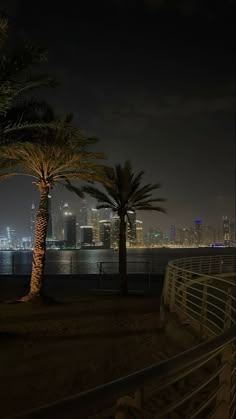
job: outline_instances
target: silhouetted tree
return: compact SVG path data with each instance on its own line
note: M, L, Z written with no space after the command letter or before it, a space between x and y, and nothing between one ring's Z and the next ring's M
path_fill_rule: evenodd
M127 219L129 223L128 211L136 212L137 210L152 211L166 212L163 207L155 205L156 203L166 201L162 198L152 198L152 192L160 187L160 184L147 184L142 186L143 170L136 174L133 173L131 163L127 160L122 168L120 164L116 165L114 169L108 168L105 169L106 179L106 185L104 185L104 192L95 187L91 186L85 187L83 190L98 200L97 209L110 208L118 215L120 220L119 235L119 264L120 288L122 295L128 294L127 273L127 261L126 238Z

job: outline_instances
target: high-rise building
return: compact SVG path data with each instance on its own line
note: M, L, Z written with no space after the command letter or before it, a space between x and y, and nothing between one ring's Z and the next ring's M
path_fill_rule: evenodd
M136 245L142 247L144 243L143 230L143 222L140 220L136 220Z
M61 202L59 207L59 211L55 214L55 220L54 227L55 225L54 234L56 239L60 241L63 241L64 239L64 222L65 214L69 212L71 213L72 212L69 206L68 202Z
M98 210L94 208L90 208L89 210L88 208L88 215L87 219L88 225L93 227L93 240L94 242L98 242L99 240L99 232L100 234L99 227L99 219L100 219L99 215L99 210Z
M111 221L109 220L101 220L99 221L100 235L100 240L103 244L103 247L107 249L109 249L111 246Z
M195 227L195 243L198 247L201 243L202 245L202 220L200 219L196 219L195 221L194 219Z
M113 212L112 214L112 209L110 208L101 208L103 209L99 209L100 219L101 220L110 220L112 218Z
M186 227L181 227L177 229L177 232L176 241L179 245L184 246L188 246L189 244L189 229Z
M128 217L127 224L127 239L129 243L130 246L134 246L136 243L136 213L132 211L128 211L127 214L127 219Z
M69 207L69 204L66 202L63 206L62 212L63 230L63 239L66 247L73 248L77 247L76 246L76 215L73 214Z
M47 239L52 239L53 237L52 220L52 216L51 199L51 195L48 195L48 218L47 235Z
M87 204L85 200L84 201L83 199L82 204L79 210L79 214L78 221L80 226L84 226L88 225L88 211Z
M171 225L170 228L169 238L170 244L175 244L176 238L176 230L174 225Z
M169 234L165 233L163 235L163 245L166 246L169 244Z
M236 223L232 222L230 224L230 241L232 245L235 245L235 224Z
M32 249L33 245L32 240L31 242L31 237L22 237L21 241L20 242L20 247L26 250L28 249Z
M115 216L111 218L111 247L113 248L117 248L119 245L119 232L120 220L118 216L116 214Z
M8 227L7 226L6 231L7 234L6 234L8 242L8 248L11 249L15 248L16 246L16 234L15 230L10 227Z
M81 234L80 232L81 242L81 246L92 245L93 243L93 227L91 226L80 226Z
M76 246L76 216L69 212L70 213L66 213L64 217L64 239L65 245L66 247L75 248Z
M9 249L8 238L5 236L0 235L0 250L4 250Z
M227 216L223 216L223 235L224 245L227 247L231 246L230 245L230 224L229 220Z
M148 237L149 246L153 247L162 245L163 240L163 235L162 231L158 228L150 227L149 232L149 239Z
M212 227L208 225L204 227L202 233L202 240L203 244L208 246L216 242L215 236L215 229Z

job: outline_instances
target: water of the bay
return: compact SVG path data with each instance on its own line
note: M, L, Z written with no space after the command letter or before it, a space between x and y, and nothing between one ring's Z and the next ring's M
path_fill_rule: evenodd
M118 271L118 251L100 249L98 250L63 250L65 251L51 250L47 251L46 262L46 268L45 273L50 274L96 274L100 272L109 273L114 273ZM236 249L228 248L153 248L145 249L128 249L128 273L144 273L148 272L161 274L163 273L169 260L204 255L212 255L230 253L234 253ZM31 270L32 251L0 251L0 275L6 275L29 274Z

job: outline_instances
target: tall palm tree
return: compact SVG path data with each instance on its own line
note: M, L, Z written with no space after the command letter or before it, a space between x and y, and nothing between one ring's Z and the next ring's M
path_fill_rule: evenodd
M40 196L39 204L36 216L35 229L35 240L33 254L32 270L29 294L21 299L24 301L30 300L36 297L43 296L43 278L45 261L46 245L46 236L48 220L48 198L49 192L55 185L59 184L63 185L72 191L74 187L70 180L97 181L103 180L103 167L97 163L97 159L104 158L103 154L87 151L87 146L95 142L95 140L83 137L79 131L71 128L68 135L65 137L65 131L60 131L49 130L48 135L44 140L34 142L10 143L0 147L0 179L15 175L20 175L29 176L34 179L34 184L38 189Z
M123 296L128 293L127 274L127 259L126 238L127 220L129 223L129 212L135 212L138 210L157 211L165 213L166 211L163 207L155 205L156 203L166 201L162 198L152 198L152 192L160 187L160 184L150 184L142 185L143 170L136 174L133 173L131 163L127 160L122 168L120 164L116 165L114 169L108 168L105 169L106 183L104 186L105 191L103 192L96 187L90 186L83 188L84 191L88 193L98 201L97 209L106 208L110 208L118 215L120 220L119 233L119 264L120 290Z

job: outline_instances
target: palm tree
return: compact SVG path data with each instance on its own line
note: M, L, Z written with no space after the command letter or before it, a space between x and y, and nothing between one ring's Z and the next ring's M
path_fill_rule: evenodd
M122 295L128 295L127 272L127 261L126 238L127 219L129 223L129 212L135 212L139 210L157 211L165 213L166 211L163 207L157 206L154 203L166 201L162 198L152 198L152 191L160 188L160 184L147 184L143 186L141 185L144 172L141 171L135 175L132 170L131 162L125 161L123 168L120 164L116 165L114 169L105 168L106 184L104 185L105 193L95 187L91 186L82 189L98 200L97 209L106 208L110 208L118 215L120 220L119 233L119 264L120 290Z
M45 76L39 75L32 77L28 75L30 68L47 60L46 49L35 47L31 45L22 45L15 50L9 49L6 40L8 33L9 24L7 18L0 16L0 46L1 50L0 69L0 145L10 141L32 138L32 130L37 130L45 128L57 129L60 124L55 118L45 119L45 115L51 112L50 108L45 102L29 99L28 95L32 90L44 87L54 86L55 82L52 78Z
M48 137L41 141L32 142L10 143L0 147L0 179L15 175L20 175L29 176L34 179L34 184L38 188L40 196L35 225L35 240L33 254L32 270L29 294L21 299L24 301L30 300L36 297L43 297L43 278L45 261L46 245L46 236L48 220L48 198L49 192L55 185L60 184L65 186L71 190L75 189L70 180L97 181L103 180L103 167L97 164L97 159L104 158L102 154L87 151L87 146L95 142L95 140L83 137L79 131L71 128L67 137L64 130L57 132L53 130L48 130Z

